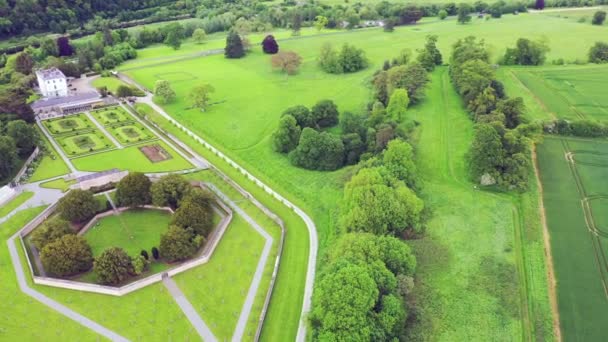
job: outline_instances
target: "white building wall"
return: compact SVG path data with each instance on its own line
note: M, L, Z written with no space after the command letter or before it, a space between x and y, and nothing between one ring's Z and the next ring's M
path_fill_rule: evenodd
M57 97L63 97L68 96L68 89L67 82L66 78L60 78L47 80L43 80L40 76L37 77L40 90L43 96L48 98Z

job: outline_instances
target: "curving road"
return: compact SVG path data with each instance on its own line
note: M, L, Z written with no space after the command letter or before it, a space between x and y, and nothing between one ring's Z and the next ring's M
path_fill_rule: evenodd
M150 106L166 119L188 134L191 137L214 153L240 172L253 181L266 192L274 197L296 213L305 223L309 233L309 255L303 301L296 341L302 342L306 341L307 331L306 318L311 306L311 302L315 273L318 245L318 240L316 226L312 219L301 209L258 179L223 153L186 127L174 119L161 108L152 101L152 95L148 93L146 97L138 98L138 101L146 104ZM122 73L118 77L127 82L136 86L140 89L146 89Z

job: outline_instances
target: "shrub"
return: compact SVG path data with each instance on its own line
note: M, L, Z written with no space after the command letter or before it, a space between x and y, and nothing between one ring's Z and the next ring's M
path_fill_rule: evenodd
M146 259L147 260L149 260L149 255L147 251L146 250L142 250L140 253L140 255Z
M601 10L595 12L592 20L592 24L595 25L602 25L606 18L606 12Z
M440 20L443 20L447 18L448 14L446 10L443 9L438 12L438 16Z
M297 125L297 121L293 116L289 115L284 115L280 120L279 125L277 129L273 134L273 147L275 151L282 153L287 153L294 149L297 145L300 137L301 132L301 128Z
M147 260L144 256L139 255L132 258L131 262L133 266L133 271L134 275L139 275L146 271L148 265Z
M128 276L134 272L132 261L126 252L121 248L113 247L105 250L102 253L95 261L94 266L95 273L96 273L100 282L106 284L118 284L128 278Z
M159 251L157 247L152 247L151 251L154 259L157 260L160 258L160 254Z
M72 275L89 270L93 264L93 259L92 252L90 247L84 238L72 234L68 234L46 245L42 250L40 254L40 259L46 272L52 275L63 277Z
M589 55L589 62L594 63L607 63L608 61L608 43L602 42L597 42L590 48Z
M343 165L344 155L344 146L341 139L326 132L318 132L311 128L304 128L302 132L298 146L289 154L289 158L292 164L303 168L315 170L335 170L339 168Z
M186 229L188 228L193 230L196 234L207 237L213 226L213 211L212 204L214 200L212 194L207 191L196 188L191 193L183 202L173 215L172 224L173 225Z
M44 223L44 225L34 230L32 233L31 241L38 250L40 251L49 243L53 242L58 239L65 235L74 234L74 230L70 227L68 222L58 217L51 219Z
M273 35L267 35L262 42L263 52L267 54L275 54L279 51L279 47Z
M339 120L339 113L337 107L333 101L329 100L320 100L312 107L311 112L312 117L318 127L328 127L333 126L337 124Z

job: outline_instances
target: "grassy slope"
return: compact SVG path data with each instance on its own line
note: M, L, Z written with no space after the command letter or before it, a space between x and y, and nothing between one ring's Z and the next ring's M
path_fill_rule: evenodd
M89 243L93 251L93 256L99 256L106 248L113 247L122 247L129 255L134 256L138 255L142 249L149 250L153 247L159 245L160 239L160 235L166 231L170 220L170 214L164 211L156 210L133 210L124 212L117 216L112 215L104 218L99 221L99 225L87 231L84 236Z
M462 108L461 102L449 82L446 68L434 73L428 94L434 101L427 101L408 114L422 123L417 152L420 168L425 181L424 197L434 213L428 224L427 237L413 242L420 264L417 287L421 321L412 334L442 339L467 340L473 339L490 340L497 336L503 336L507 339L520 339L533 333L529 323L538 324L536 337L548 337L551 333L544 269L542 243L536 211L519 213L516 208L520 198L476 190L468 180L464 157L472 137L472 123ZM535 242L541 247L530 251L522 248L518 233L518 225L521 218L529 229L535 232ZM529 279L523 268L522 250L527 252L526 266L540 272ZM519 288L526 282L531 284L531 289ZM531 314L526 303L535 308Z
M21 193L7 203L6 203L0 207L0 217L4 217L5 216L22 204L32 197L35 194L32 192L27 192L27 191Z
M39 135L45 147L46 152L44 154L40 163L33 174L28 181L30 182L34 182L66 174L70 172L68 167L55 149L50 143L44 134L38 129Z
M548 137L538 148L539 163L544 191L544 202L546 210L548 227L551 234L551 241L557 281L557 291L563 337L565 341L599 341L605 337L605 318L608 311L605 290L600 279L592 235L587 231L584 214L581 207L580 196L573 175L564 156L565 151L560 138ZM593 189L593 184L604 185L605 171L600 171L591 179L583 180L583 185ZM594 143L580 141L577 147L594 150ZM603 149L605 152L608 148L604 142ZM577 169L588 166L577 165ZM592 167L597 170L602 168Z
M144 143L141 145L127 147L123 149L119 149L74 159L72 161L76 168L83 171L102 171L113 168L117 168L123 170L142 172L164 172L181 170L194 167L180 155L164 143L160 141ZM160 144L173 158L161 162L153 163L138 149L141 146L149 145L152 144Z
M0 247L0 279L0 309L4 314L0 315L0 339L10 341L40 340L55 341L63 341L71 339L78 335L78 341L98 341L99 337L94 332L63 316L21 292L18 286L16 276L10 258L6 240L24 225L42 211L44 207L38 207L19 212L8 221L0 225L0 236L2 243Z

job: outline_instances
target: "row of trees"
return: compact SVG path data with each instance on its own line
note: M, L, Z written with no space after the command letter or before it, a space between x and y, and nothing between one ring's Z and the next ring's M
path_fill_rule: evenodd
M509 98L505 95L503 84L496 80L494 67L489 63L489 55L483 40L478 40L474 37L470 36L456 42L453 47L453 52L451 57L450 74L455 87L462 97L476 124L474 138L469 154L470 169L472 178L477 182L483 185L491 185L496 184L502 188L523 190L527 189L530 162L529 157L529 139L539 132L540 128L537 124L525 124L522 114L525 109L522 98Z

